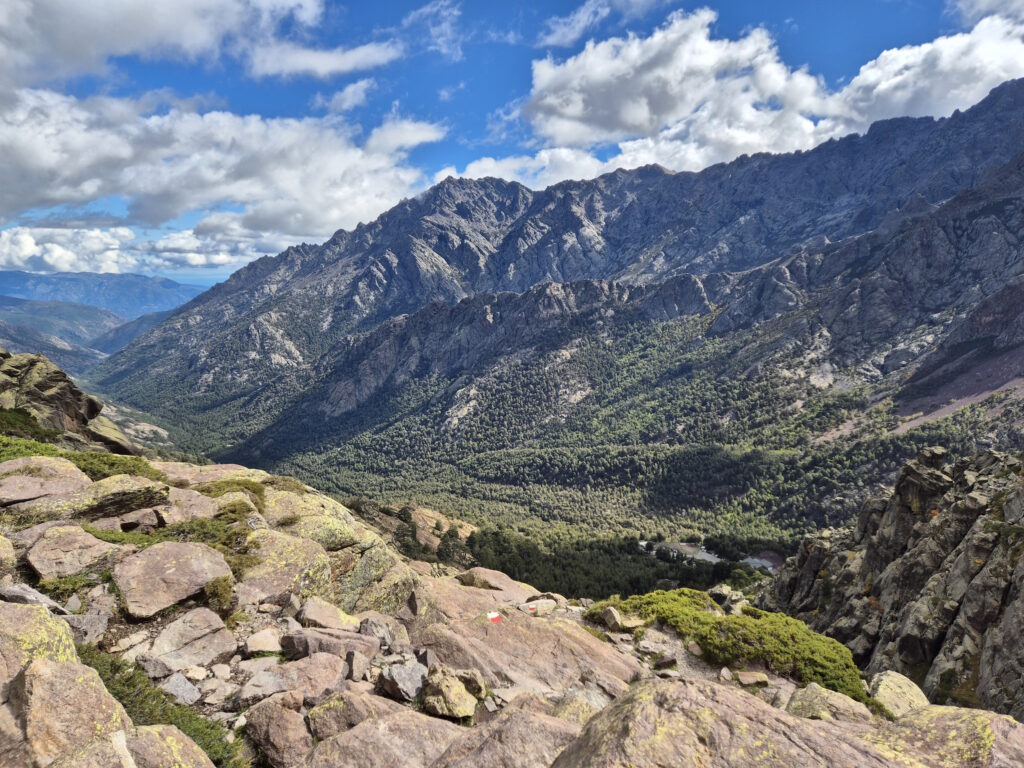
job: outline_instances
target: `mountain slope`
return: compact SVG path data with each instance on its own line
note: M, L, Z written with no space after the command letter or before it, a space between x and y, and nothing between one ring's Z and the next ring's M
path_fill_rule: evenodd
M157 413L186 447L287 469L336 491L438 502L467 515L510 523L551 543L591 534L704 536L730 555L767 546L789 548L808 526L846 519L856 508L860 488L885 478L924 444L940 439L957 450L1020 444L1016 312L986 310L1009 298L1024 269L1024 120L1024 82L1007 83L973 109L945 120L897 120L803 154L746 158L696 174L670 174L652 167L533 192L511 183L447 181L355 231L252 264L98 367L93 383L134 406ZM960 358L983 338L997 354ZM968 387L975 361L999 362ZM943 419L950 398L971 406Z
M344 336L437 300L452 302L481 291L523 291L540 282L606 278L648 283L684 271L700 274L753 267L774 260L795 245L817 238L841 239L875 228L894 210L939 202L973 186L986 171L1006 163L1024 144L1024 82L1010 82L969 111L943 120L903 119L879 123L864 136L853 136L793 155L744 158L694 174L671 174L657 167L617 172L591 181L567 182L537 193L500 180L449 180L350 232L339 232L322 246L302 245L249 265L175 315L144 344L137 344L106 365L95 380L118 396L130 396L132 371L141 371L165 388L181 383L200 396L197 408L239 397L278 400L301 384L322 354Z
M156 327L169 317L174 310L171 309L159 312L153 312L142 315L135 319L118 325L90 338L89 345L101 352L109 354L114 353L150 330Z
M146 313L177 308L201 293L203 289L197 286L179 284L172 280L131 274L93 273L73 273L35 274L18 271L0 271L0 295L38 301L56 301L87 305L108 310L124 318L133 319Z
M69 342L56 336L41 332L29 327L9 324L0 320L0 347L19 353L37 353L46 356L62 368L67 370L73 374L78 375L91 368L105 357L102 353L94 349Z
M124 324L123 318L109 311L88 305L54 301L31 301L0 295L0 321L10 324L30 328L36 331L57 337L74 344L89 346L92 339Z

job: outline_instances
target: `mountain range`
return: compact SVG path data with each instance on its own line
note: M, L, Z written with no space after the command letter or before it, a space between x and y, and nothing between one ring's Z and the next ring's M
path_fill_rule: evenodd
M449 179L364 225L254 262L175 312L89 373L89 383L107 396L152 414L184 448L287 470L332 491L428 501L557 542L590 533L701 536L723 551L792 547L805 530L853 515L865 487L887 479L921 446L938 438L955 450L1020 443L1020 281L1024 266L1024 81L1011 81L974 107L944 119L900 118L802 153L745 157L692 174L647 167L535 191L498 179Z

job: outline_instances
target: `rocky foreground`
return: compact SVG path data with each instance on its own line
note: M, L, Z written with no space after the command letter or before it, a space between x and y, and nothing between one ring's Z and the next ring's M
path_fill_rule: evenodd
M983 711L930 705L919 689L902 675L881 671L863 685L845 648L784 617L752 610L741 595L723 587L709 595L685 590L584 607L481 568L464 571L404 559L341 504L293 480L238 466L129 461L141 474L104 474L72 455L23 457L0 463L0 563L0 764L14 768L132 766L136 768L406 766L857 766L1018 766L1024 764L1024 729L1011 718Z

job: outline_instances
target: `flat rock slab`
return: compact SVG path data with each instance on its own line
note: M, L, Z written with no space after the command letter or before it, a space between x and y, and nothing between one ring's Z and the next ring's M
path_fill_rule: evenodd
M315 628L359 631L361 620L346 613L336 606L321 598L313 596L303 605L296 618L303 626Z
M213 664L228 660L235 653L237 645L234 637L217 614L206 608L196 608L166 626L155 639L148 652L138 659L150 677L163 677L193 666L208 667Z
M264 471L232 464L195 465L182 462L150 462L153 467L167 476L171 482L175 484L197 485L203 483L229 479L251 479L259 482L267 479L271 476Z
M406 768L428 768L465 729L443 720L426 716L410 709L401 712L379 719L369 719L342 733L318 744L308 758L307 768L337 768L341 766L359 766L363 768L392 768L397 765Z
M388 698L346 689L335 694L308 711L309 726L318 741L323 741L349 729L368 719L377 719L393 714L405 711L405 706Z
M155 510L161 525L167 526L199 519L211 519L219 513L219 505L215 500L193 490L171 487L169 491L169 503Z
M491 766L515 766L519 768L548 768L567 745L579 736L581 726L553 716L518 708L506 708L494 719L482 725L464 731L431 766L431 768L483 768Z
M10 460L0 464L0 507L36 499L50 495L65 495L72 494L85 488L92 484L92 480L74 464L66 459L57 457L30 457Z
M123 595L128 612L135 618L146 618L199 592L213 579L231 576L231 571L222 554L205 545L196 543L161 542L121 561L114 570L113 576L115 583Z
M380 651L380 641L375 637L345 630L304 628L284 635L280 638L280 648L286 657L292 659L299 658L320 652L333 654L345 658L349 652L358 652L371 659Z
M42 520L94 519L117 516L140 509L166 504L169 497L169 486L144 478L127 475L114 475L91 484L86 488L72 493L47 496L36 501L18 504L13 507L19 514Z
M334 690L343 685L347 669L344 660L332 654L316 653L309 657L295 661L277 665L257 672L244 684L239 694L239 701L242 706L248 706L273 694L286 691L296 691L309 701L315 699L325 692Z
M51 527L45 531L28 552L26 558L29 564L43 580L78 574L122 549L116 545L104 542L85 531L77 525Z

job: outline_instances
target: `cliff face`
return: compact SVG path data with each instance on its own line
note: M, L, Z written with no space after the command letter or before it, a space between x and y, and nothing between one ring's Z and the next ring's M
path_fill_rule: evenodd
M80 444L92 444L117 453L131 453L135 450L128 439L115 424L101 414L104 405L96 398L83 393L64 372L43 356L34 354L12 354L0 349L0 408L24 410L43 428L62 434L65 440Z
M1024 718L1024 693L1018 683L1024 670L1024 653L1018 640L1024 630L1023 568L1020 561L1024 545L1024 502L1019 459L993 451L948 464L943 450L928 450L903 469L893 490L867 500L855 525L810 536L779 573L762 603L803 619L812 627L844 642L867 673L891 668L915 679L933 701L978 705Z

